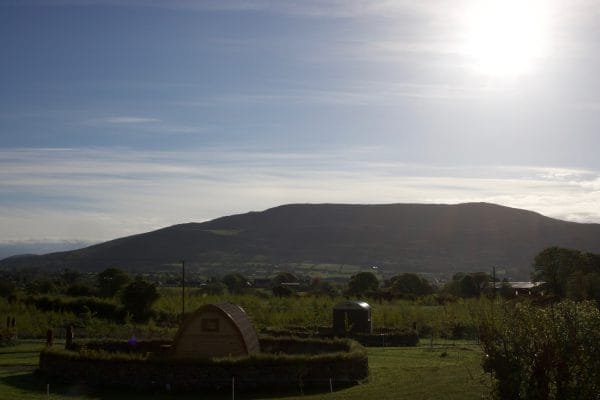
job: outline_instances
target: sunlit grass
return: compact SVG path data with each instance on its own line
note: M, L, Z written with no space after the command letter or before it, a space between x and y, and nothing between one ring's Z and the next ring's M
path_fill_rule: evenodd
M237 393L236 399L328 399L346 400L361 399L396 399L400 398L421 399L480 399L489 393L489 375L484 374L480 366L481 354L479 347L468 342L460 341L453 343L436 341L433 347L426 345L409 348L368 348L370 376L367 381L359 385L344 389L334 388L334 393L321 392L300 394L300 390L283 393ZM46 399L46 383L33 373L37 360L38 351L43 347L43 343L21 343L15 346L0 348L0 398L18 400L39 400ZM90 400L121 399L140 400L149 398L149 394L105 392L97 392L74 385L50 385L51 400ZM200 394L177 395L152 393L151 399L197 399ZM203 392L201 398L231 399L230 392L208 396Z

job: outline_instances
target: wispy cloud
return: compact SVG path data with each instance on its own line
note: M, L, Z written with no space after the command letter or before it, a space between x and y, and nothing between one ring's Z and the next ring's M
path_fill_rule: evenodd
M130 116L116 116L114 117L108 117L101 119L97 120L97 122L103 122L111 124L147 124L158 123L162 120L155 118L149 118Z
M454 203L472 201L485 201L534 210L557 218L586 222L600 222L600 173L595 171L534 167L447 167L400 163L387 157L382 149L362 148L306 153L275 153L235 149L213 148L202 151L178 152L144 152L124 150L57 150L37 149L0 151L0 197L4 198L0 212L0 241L38 238L100 240L146 231L177 223L206 220L224 215L263 209L285 203L310 202L371 203L422 202L427 203ZM372 162L374 152L381 155L378 162Z
M216 0L182 0L162 1L158 2L153 0L45 0L44 6L66 6L70 5L85 6L91 6L104 5L126 7L150 7L172 9L229 11L266 11L283 14L299 15L319 18L326 17L355 17L369 15L387 15L394 13L403 12L407 9L431 9L436 7L422 3L428 2L414 2L406 0L381 0L375 1L353 0L306 0L301 2L290 0L230 0L226 1ZM36 5L40 3L33 0L21 0L17 2L10 2L10 5ZM449 3L445 0L441 3Z
M408 99L418 99L464 101L474 101L513 89L505 87L501 88L485 86L403 82L373 81L354 82L342 88L331 87L330 89L297 89L292 86L282 88L278 91L268 91L242 92L216 95L211 97L204 97L196 101L183 101L176 103L179 105L193 107L218 107L235 105L254 106L275 105L284 103L288 106L303 105L345 106L364 105L373 105L392 106Z
M108 129L123 128L131 129L131 132L169 135L182 134L202 133L208 129L206 125L196 126L176 124L170 123L159 118L131 116L108 116L110 117L90 118L85 119L78 123L82 125Z

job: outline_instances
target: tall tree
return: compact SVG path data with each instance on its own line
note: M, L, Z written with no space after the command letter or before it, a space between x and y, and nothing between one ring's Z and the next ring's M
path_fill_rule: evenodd
M433 293L434 290L432 286L425 278L413 273L404 273L391 278L391 290L394 295L422 296Z
M222 282L226 285L229 292L233 294L239 294L244 292L249 286L248 279L242 275L238 273L233 273L225 275L222 279Z
M564 298L567 294L567 290L570 276L577 271L584 273L592 272L590 264L591 257L583 254L577 250L561 248L554 246L544 250L537 255L534 260L534 272L532 277L535 282L545 282L545 288L551 293L560 298Z
M160 296L155 285L146 281L140 277L136 277L135 280L124 288L121 294L121 301L125 310L132 315L134 319L138 321L145 320L149 315L153 304L158 300Z
M377 278L373 273L369 272L361 272L352 276L348 284L348 294L357 296L361 296L369 292L376 291L379 286L379 282Z
M122 289L126 285L131 282L131 277L124 271L120 269L116 268L108 268L102 272L97 275L97 283L99 290L99 295L106 297L112 297L116 295L118 291Z
M490 278L489 274L483 272L467 273L461 273L463 272L454 274L452 281L446 283L445 290L456 296L463 297L477 297L484 293L490 287Z

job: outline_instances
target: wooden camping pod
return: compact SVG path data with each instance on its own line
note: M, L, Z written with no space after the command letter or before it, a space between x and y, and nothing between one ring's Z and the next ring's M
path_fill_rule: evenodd
M259 352L260 348L257 334L247 314L240 306L227 302L204 305L187 317L175 336L172 349L172 356L176 358L195 358L245 355Z

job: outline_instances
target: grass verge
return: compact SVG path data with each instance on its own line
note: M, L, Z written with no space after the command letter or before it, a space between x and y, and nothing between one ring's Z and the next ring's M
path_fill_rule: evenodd
M489 393L489 375L484 374L480 366L481 352L478 346L456 341L454 345L405 347L401 348L368 348L370 375L368 381L360 385L337 391L335 387L333 393L300 393L300 391L281 393L236 393L236 399L268 399L307 400L326 399L347 400L371 398L376 399L396 399L400 398L421 399L480 399ZM46 384L33 373L37 367L38 355L44 344L30 342L0 348L0 398L19 400L95 400L122 399L137 400L148 399L148 394L106 392L93 392L79 386L52 386L50 398L46 396ZM199 394L181 395L162 393L151 395L152 399L197 399ZM231 399L231 393L214 395L213 399Z

